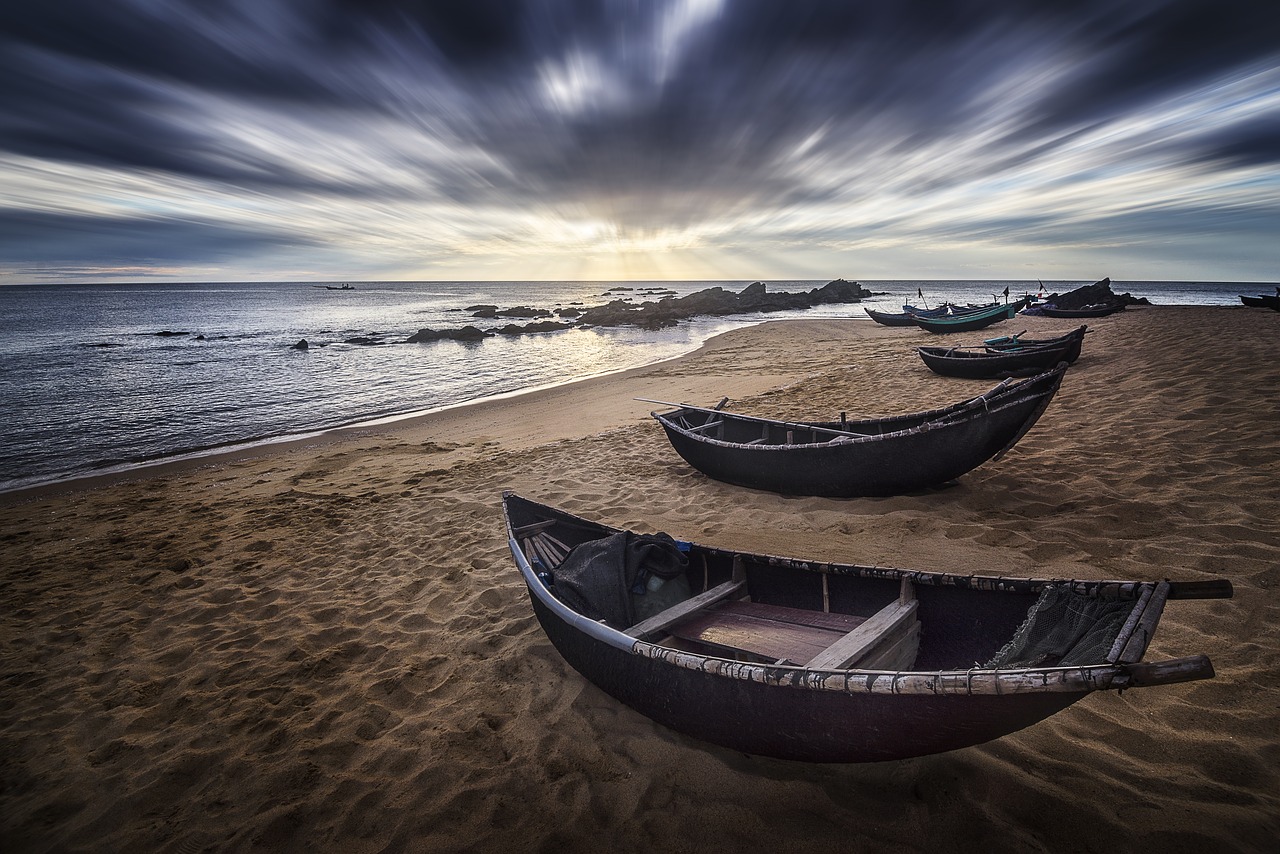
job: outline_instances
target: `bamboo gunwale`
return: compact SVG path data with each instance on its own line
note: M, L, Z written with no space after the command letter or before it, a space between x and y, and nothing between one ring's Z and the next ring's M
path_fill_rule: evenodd
M561 603L537 577L516 538L504 504L509 548L530 593L557 617L592 639L619 649L687 669L724 677L776 686L857 694L898 695L1007 695L1025 693L1083 693L1210 678L1214 671L1204 655L1164 662L1132 663L1111 663L1057 667L931 671L817 670L795 665L759 665L678 650L637 639L597 621L589 620ZM1102 598L1133 599L1157 587L1157 582L1016 578L925 572L882 567L823 563L762 555L690 544L701 552L732 557L736 581L747 560L777 567L896 580L934 586L952 586L991 591L1038 592L1048 585L1067 585L1072 592ZM1186 598L1230 598L1230 583L1220 579L1216 582L1190 582ZM1159 609L1143 610L1148 623L1147 641L1159 620ZM1177 598L1176 582L1158 582L1166 597ZM599 523L588 523L602 530L616 532L623 530Z

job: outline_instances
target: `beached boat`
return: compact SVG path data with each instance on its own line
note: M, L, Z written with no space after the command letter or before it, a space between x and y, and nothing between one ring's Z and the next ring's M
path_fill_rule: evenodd
M1125 303L1109 303L1107 304L1090 305L1072 309L1058 308L1048 304L1039 306L1037 310L1042 315L1055 318L1095 318L1107 316L1125 310Z
M917 351L925 365L940 375L972 379L988 379L1031 376L1063 362L1071 363L1078 357L1087 327L1082 327L1050 343L1032 346L1027 344L1013 347L992 347L986 344L949 347L936 346L918 347ZM1074 350L1074 358L1067 358Z
M989 351L1017 350L1027 348L1050 346L1066 342L1072 344L1064 351L1063 360L1071 364L1080 357L1084 335L1089 333L1087 326L1082 326L1077 329L1059 336L1028 339L1020 337L1025 333L1021 332L1012 335L987 339L982 343Z
M919 308L909 305L904 305L901 313L881 312L868 308L864 308L869 317L878 324L895 327L914 327L913 316L936 317L947 315L950 307L945 305L932 309Z
M892 760L947 751L989 741L1036 723L1097 691L1145 687L1210 678L1214 669L1206 656L1142 662L1167 600L1231 597L1230 582L1078 581L916 571L751 554L623 531L508 493L503 502L509 545L539 622L553 645L573 668L614 698L667 727L700 740L751 754L814 762L856 762Z
M712 478L737 485L794 495L844 497L897 495L942 485L1005 453L1034 425L1057 391L1067 367L1065 363L1034 377L1001 383L980 396L938 409L890 417L824 422L796 422L776 420L675 403L676 411L651 414L663 427L673 447L690 465Z
M1240 299L1243 305L1250 307L1269 308L1280 311L1280 288L1277 295L1265 295L1249 296L1241 295Z
M927 331L938 334L972 331L978 330L1013 317L1027 304L1023 298L1010 303L996 303L978 307L943 317L927 318L913 316L912 320L913 324Z

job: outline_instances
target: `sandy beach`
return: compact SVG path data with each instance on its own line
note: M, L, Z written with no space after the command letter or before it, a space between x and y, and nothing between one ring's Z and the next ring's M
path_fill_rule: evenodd
M711 405L727 395L733 409L790 418L876 415L930 408L976 394L994 383L933 376L913 351L935 337L856 321L786 320L735 331L676 361L398 423L0 497L0 679L0 842L7 851L309 850L314 851L1271 851L1280 833L1280 314L1260 309L1149 307L1099 319L1051 407L1013 451L942 490L884 499L791 498L719 484L687 467L635 396ZM1036 726L991 743L938 756L869 765L808 765L746 756L682 737L617 703L564 664L538 627L506 546L498 503L505 488L611 524L751 551L932 570L1085 578L1232 580L1234 600L1170 602L1147 659L1209 654L1219 675L1211 681L1094 695ZM1073 328L1073 321L1020 317L996 329L1040 334Z

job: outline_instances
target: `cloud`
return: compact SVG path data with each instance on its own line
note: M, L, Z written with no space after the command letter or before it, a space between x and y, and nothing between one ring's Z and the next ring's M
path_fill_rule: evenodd
M6 5L0 16L0 181L21 178L26 192L10 210L40 215L64 212L200 221L229 234L254 231L265 218L292 241L343 243L353 256L391 255L406 270L452 255L504 258L535 242L567 252L651 247L674 254L704 245L792 244L810 234L941 236L999 221L1031 242L1055 221L1088 224L1080 209L1094 205L1100 234L1117 226L1106 211L1135 183L1152 217L1183 209L1207 216L1237 203L1235 186L1278 162L1280 7L1246 0L1106 2L869 2L672 0L666 3L477 1L465 3L317 0L117 0ZM32 183L32 162L93 171L124 193L109 203L58 180ZM1250 217L1280 218L1275 205L1249 199ZM167 177L188 194L141 189ZM1224 188L1221 207L1202 198L1215 179ZM1191 170L1198 188L1194 200L1175 182ZM1043 199L1067 205L1055 215Z

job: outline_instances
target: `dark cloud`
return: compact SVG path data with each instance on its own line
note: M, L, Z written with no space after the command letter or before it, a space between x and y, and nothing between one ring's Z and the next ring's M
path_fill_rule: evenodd
M462 205L575 205L624 229L678 228L727 211L779 209L836 198L871 198L886 179L904 184L903 193L929 194L1047 156L1088 130L1181 95L1280 64L1280 4L1245 0L1080 0L927 2L923 0L730 0L705 20L678 4L537 0L518 4L500 0L60 0L0 5L0 150L40 159L161 173L271 193L296 192L392 201L427 192ZM1171 159L1215 165L1264 165L1280 162L1275 112L1164 142ZM371 168L346 175L311 167L336 152L319 150L334 133L367 140L367 128L384 121L415 129L470 159L443 167L427 152L370 149ZM314 158L244 146L211 104L238 104L317 130ZM884 162L969 136L1001 109L1009 112L963 163L908 179L878 173Z
M106 217L82 215L22 212L0 210L0 257L16 266L38 268L50 263L73 265L79 263L122 267L215 262L239 258L270 249L306 246L310 241L295 235L245 228L234 228L214 222L145 219L140 217Z

